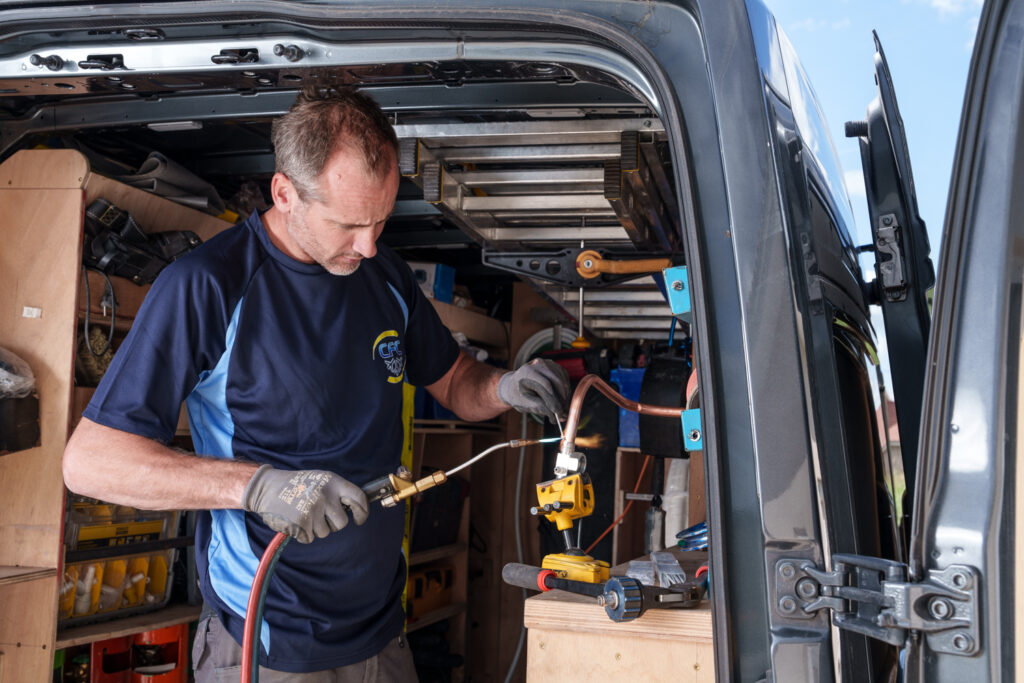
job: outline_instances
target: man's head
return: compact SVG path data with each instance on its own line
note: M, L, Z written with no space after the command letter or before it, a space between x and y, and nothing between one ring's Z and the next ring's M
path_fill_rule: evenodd
M369 97L349 90L324 92L308 90L300 94L292 108L272 125L272 136L276 157L276 170L271 189L276 211L282 215L287 236L278 236L293 243L284 246L297 247L297 257L317 262L334 275L349 275L357 269L361 259L375 256L377 238L393 208L399 180L397 169L398 144L393 129L378 105Z

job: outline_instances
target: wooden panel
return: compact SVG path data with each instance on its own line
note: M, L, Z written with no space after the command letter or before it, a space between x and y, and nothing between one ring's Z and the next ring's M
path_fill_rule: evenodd
M561 591L551 591L530 597L525 603L524 624L530 629L559 630L592 633L619 637L630 634L639 635L649 639L674 641L684 639L711 642L712 634L710 602L706 600L696 609L649 610L637 619L619 623L610 620L603 607L599 606L594 598Z
M531 628L528 635L526 680L532 683L547 683L551 681L562 683L593 683L597 681L647 682L670 681L677 683L715 683L713 647L709 641L669 641L648 639L638 635L605 635Z
M0 189L81 189L89 173L88 162L82 154L75 150L19 150L0 166Z
M429 299L443 322L452 332L462 332L470 340L500 349L505 349L508 342L504 323L498 320L473 311L435 300Z
M118 329L127 330L137 313L151 285L138 285L125 278L114 276L109 276L117 306L116 313ZM105 315L101 305L106 289L106 280L102 274L94 271L88 271L90 325L96 326L106 334L109 329L111 310L109 307ZM79 289L78 314L83 317L86 309L86 288L80 284ZM80 275L78 282L83 282Z
M0 585L3 585L27 581L56 576L56 570L52 568L24 567L14 567L4 566L0 568Z
M60 632L56 642L57 649L65 648L110 638L119 637L194 621L198 619L202 606L182 605L174 605L155 612L118 619L109 622L73 627Z
M112 179L93 173L88 176L85 187L86 193L86 206L98 197L102 197L116 206L129 211L144 231L155 232L170 230L189 230L194 232L204 241L232 225L231 224L209 215L171 201L140 189L131 187Z
M0 457L0 488L4 498L0 519L0 565L58 567L64 491L62 484L61 460L67 436L74 360L76 278L79 270L82 199L81 190L0 190L0 232L4 245L0 252L0 339L0 344L25 359L34 371L40 403L41 447ZM40 317L23 317L25 307L35 308Z
M38 580L0 586L0 649L4 654L4 683L47 681L51 679L53 662L53 627L57 606L57 582L52 575Z
M613 548L612 565L617 565L639 557L645 553L645 522L650 503L645 501L634 501L629 512L619 525L613 530ZM625 497L626 492L633 492L645 458L637 448L620 448L616 450L615 496L614 519L620 515L628 502ZM652 467L650 462L639 487L639 493L649 493L651 488Z

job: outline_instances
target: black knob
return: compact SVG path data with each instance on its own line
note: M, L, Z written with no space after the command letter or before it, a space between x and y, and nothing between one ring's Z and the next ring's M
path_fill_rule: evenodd
M65 61L57 55L50 55L46 57L43 57L37 54L32 54L29 59L30 63L35 66L44 66L49 70L54 71L58 71L62 69Z
M845 136L848 138L863 137L867 137L868 133L868 125L866 121L849 121L845 123Z

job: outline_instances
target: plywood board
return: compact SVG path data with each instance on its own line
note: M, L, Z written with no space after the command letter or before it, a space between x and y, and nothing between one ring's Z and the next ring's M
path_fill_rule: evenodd
M715 683L713 647L709 641L677 641L653 640L634 634L610 635L530 628L526 656L526 680L532 683L547 683L551 681L562 683L625 682L631 683L642 682L671 681L678 683Z
M58 567L60 552L64 489L62 485L61 460L66 439L71 405L74 358L76 304L75 282L79 271L82 204L82 190L13 190L0 190L0 201L5 209L0 216L0 232L4 246L0 251L0 312L0 345L21 356L32 367L40 400L41 447L0 457L0 489L5 497L0 518L0 565Z
M144 231L151 232L174 230L189 230L196 233L204 241L225 229L231 227L230 223L139 189L131 187L112 179L93 173L88 176L85 186L87 205L97 198L102 198L121 208L129 211Z
M663 609L649 610L637 619L619 623L611 621L604 609L596 603L596 599L560 591L551 591L533 596L526 601L525 607L524 622L528 629L534 628L592 633L614 636L639 635L649 639L674 641L684 639L710 642L712 638L710 603L706 600L698 607L693 609Z
M0 189L81 189L89 173L88 163L85 157L77 150L20 150L7 159L0 167Z
M506 348L508 340L503 322L476 312L432 299L430 300L442 321L452 332L461 332L472 341L502 350Z
M54 635L53 628L57 605L57 581L52 576L32 581L0 586L0 652L4 652L4 682L49 681L52 675Z

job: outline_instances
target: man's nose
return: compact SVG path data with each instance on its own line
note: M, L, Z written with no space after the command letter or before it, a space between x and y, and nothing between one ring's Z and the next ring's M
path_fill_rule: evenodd
M378 235L373 226L359 230L353 246L355 251L365 258L370 258L374 257L377 251L376 242Z

